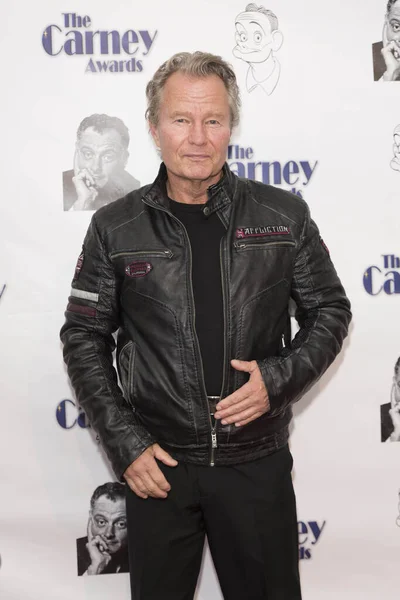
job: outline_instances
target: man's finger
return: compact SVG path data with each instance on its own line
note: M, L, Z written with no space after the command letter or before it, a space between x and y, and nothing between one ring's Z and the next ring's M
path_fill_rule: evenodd
M243 426L244 426L260 417L261 415L265 413L257 412L250 418L243 420L240 421L234 424L238 427Z
M219 402L216 406L217 411L227 408L231 406L247 399L251 390L251 389L248 383L246 383L237 390Z
M148 494L143 491L140 490L131 477L125 476L125 479L131 490L138 496L144 499L148 498Z
M245 420L252 417L255 414L259 412L259 408L251 407L247 409L237 412L227 417L224 417L221 422L224 425L234 423L236 424L242 420Z
M168 494L156 484L150 473L145 473L141 476L141 480L146 489L149 496L157 498L166 498Z
M246 397L245 399L237 403L231 405L225 408L220 409L219 408L215 414L215 418L220 419L233 415L242 411L249 408L254 405L254 401L250 397Z
M154 457L156 458L168 466L173 467L178 465L178 462L174 459L164 450L157 444L154 444L153 448L154 452Z

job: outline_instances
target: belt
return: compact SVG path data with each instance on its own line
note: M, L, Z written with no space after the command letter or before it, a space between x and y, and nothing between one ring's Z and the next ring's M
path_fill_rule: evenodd
M221 399L220 396L207 396L207 398L210 410L210 415L213 417L216 411L216 405L220 400Z

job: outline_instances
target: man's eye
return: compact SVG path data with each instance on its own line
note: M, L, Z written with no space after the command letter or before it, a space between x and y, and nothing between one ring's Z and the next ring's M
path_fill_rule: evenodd
M186 119L182 118L177 118L175 121L179 123L183 123L186 122Z
M87 151L83 151L83 157L87 160L91 159L93 156L93 154L91 152Z
M211 119L207 122L209 122L209 124L214 125L220 124L218 123L220 122L215 119Z
M254 37L255 42L260 43L262 39L262 35L260 33L256 33L255 32Z
M103 156L103 158L104 162L108 163L113 161L116 160L116 155L113 153L108 153Z
M99 527L104 527L105 523L105 520L103 519L97 519L96 522Z
M119 529L126 529L127 525L125 520L121 520L117 522L117 525Z
M242 42L246 42L247 40L247 35L245 33L241 33L240 35L240 39Z

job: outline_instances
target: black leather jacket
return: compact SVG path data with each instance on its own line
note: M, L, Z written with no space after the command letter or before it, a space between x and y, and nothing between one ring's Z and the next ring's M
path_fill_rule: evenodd
M288 192L253 181L237 178L225 164L223 178L208 190L209 201L203 206L206 217L216 211L226 229L220 251L224 306L225 349L222 397L226 397L246 382L248 375L230 367L230 359L257 360L269 394L271 410L248 425L241 427L217 424L214 443L197 336L191 274L191 249L185 228L171 212L165 190L166 171L163 164L154 183L133 192L96 212L92 219L77 266L61 335L68 372L79 402L96 431L118 477L150 445L157 442L176 459L199 464L227 465L252 460L274 451L287 443L291 407L320 377L340 351L351 317L349 302L305 202ZM291 342L288 306L291 297L295 300L300 330ZM118 329L117 359L119 387L112 356L115 345L113 334Z

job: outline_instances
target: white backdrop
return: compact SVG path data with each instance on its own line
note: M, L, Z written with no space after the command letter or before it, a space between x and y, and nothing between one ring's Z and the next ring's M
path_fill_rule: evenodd
M394 127L400 124L400 83L373 82L372 43L381 40L385 0L338 0L329 7L318 0L263 1L263 5L276 13L285 41L276 55L282 68L279 81L271 96L259 87L249 93L246 88L247 65L233 55L236 17L247 5L241 1L204 0L198 4L176 0L135 3L86 0L74 3L57 0L21 1L3 0L1 47L2 174L0 279L1 389L0 445L2 461L0 484L0 596L6 600L129 599L128 574L77 577L75 539L85 535L89 500L95 487L114 478L90 429L74 424L76 409L67 402L67 429L60 426L55 413L62 400L74 400L64 368L58 335L78 253L92 213L88 211L63 212L62 172L72 168L76 130L82 118L97 112L120 117L131 131L127 170L144 184L155 178L159 162L145 124L145 85L159 65L174 52L204 50L219 54L234 66L242 92L242 121L231 143L251 149L253 158L242 161L246 170L251 162L316 165L306 186L303 175L295 186L309 204L353 305L354 319L345 350L317 386L296 406L291 445L295 460L294 482L297 491L303 595L306 600L398 599L400 546L398 491L400 487L400 443L380 443L380 405L389 402L394 365L400 354L398 317L400 293L369 295L362 282L365 269L376 264L382 271L373 286L380 287L388 270L383 268L383 255L400 256L400 172L392 169ZM142 41L134 57L141 62L141 72L84 72L90 61L130 60L132 56L88 55L46 54L41 37L48 25L56 24L55 51L66 41L63 14L67 10L91 17L90 31L146 31L154 40L148 54ZM219 600L221 596L210 560L206 552L197 600ZM317 543L312 532L323 528Z

